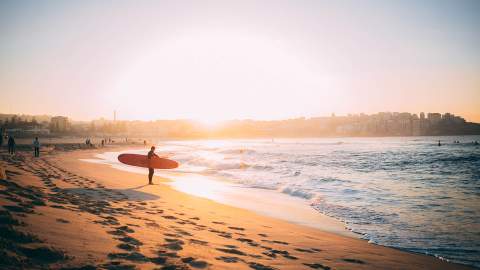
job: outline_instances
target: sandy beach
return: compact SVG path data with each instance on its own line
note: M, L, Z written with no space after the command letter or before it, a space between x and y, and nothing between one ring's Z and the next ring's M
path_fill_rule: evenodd
M416 254L371 244L363 240L260 215L253 212L182 193L164 184L171 180L155 176L154 185L147 185L146 176L114 169L108 165L84 162L79 159L93 159L94 155L108 150L102 149L58 149L33 158L31 152L20 151L13 158L1 151L1 164L6 169L7 179L0 179L0 231L0 267L4 269L245 269L265 270L270 269L471 269L464 266L443 261L434 257ZM139 146L122 146L109 148L116 151L126 147L134 148Z

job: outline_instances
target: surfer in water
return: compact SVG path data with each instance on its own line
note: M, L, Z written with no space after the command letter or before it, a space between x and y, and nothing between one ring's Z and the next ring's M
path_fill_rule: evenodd
M154 168L150 168L149 166L148 170L149 168L149 174L148 176L150 186L152 184L153 184L152 180L154 173ZM154 152L155 150L155 146L152 146L150 151L148 153L147 157L149 160L153 157L155 156L158 157Z

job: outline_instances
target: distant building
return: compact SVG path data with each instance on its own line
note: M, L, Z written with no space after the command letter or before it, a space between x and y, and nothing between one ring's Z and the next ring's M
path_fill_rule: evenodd
M454 117L454 115L449 113L445 113L444 115L443 113L442 119L448 121L453 121Z
M454 116L453 121L458 124L462 124L466 122L467 121L463 118L458 116Z
M428 113L428 120L429 120L431 124L435 124L441 121L442 119L442 115L439 113Z
M50 130L53 132L64 132L69 130L69 122L67 117L61 116L55 116L57 117L52 117L50 123Z
M413 120L412 121L412 134L413 136L417 136L422 135L423 130L422 127L422 120L415 119Z

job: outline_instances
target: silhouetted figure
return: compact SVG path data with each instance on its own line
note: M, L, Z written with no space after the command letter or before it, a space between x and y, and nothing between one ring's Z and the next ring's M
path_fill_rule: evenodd
M33 140L34 151L34 155L35 157L39 157L40 153L40 143L37 136L36 138L35 136L34 142Z
M476 141L475 140L474 145L479 145L478 141Z
M14 139L13 136L10 135L8 139L8 150L9 154L15 154L15 152L16 144Z
M154 173L154 169L152 168L150 168L150 161L154 156L158 157L154 152L156 147L152 146L150 151L148 153L147 157L149 160L149 172L148 177L150 186L152 184L153 184L152 180Z
M442 146L440 139L438 142L438 146Z
M146 146L146 142L147 143L145 139L144 141L144 146Z
M101 142L101 146L104 147L105 142L102 138Z

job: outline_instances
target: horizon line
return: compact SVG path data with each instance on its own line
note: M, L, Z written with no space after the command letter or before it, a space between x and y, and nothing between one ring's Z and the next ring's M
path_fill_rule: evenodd
M424 113L426 117L429 114L439 114L441 115L450 114L454 116L463 118L466 122L477 123L477 122L467 120L466 118L461 115L456 114L449 112L419 112L419 113L402 111L404 112L394 111L381 111L373 113L352 113L340 114L332 113L329 115L307 116L298 116L286 118L268 119L264 119L260 118L256 119L252 118L240 118L220 119L213 121L213 122L217 123L227 122L232 121L280 121L300 119L328 118L337 117L369 116L376 115L382 113L399 114L406 113L420 117L420 114ZM40 114L16 113L6 113L0 112L0 115L22 116L33 117L39 116L52 117L67 117L70 121L77 122L89 122L101 120L108 121L141 121L145 122L164 121L183 121L206 122L212 122L212 121L205 121L200 119L192 118L166 118L148 119L150 120L142 119L118 119L118 115L115 119L106 117L102 117L90 119L78 119L71 117L67 115L55 114L46 114L48 113Z

